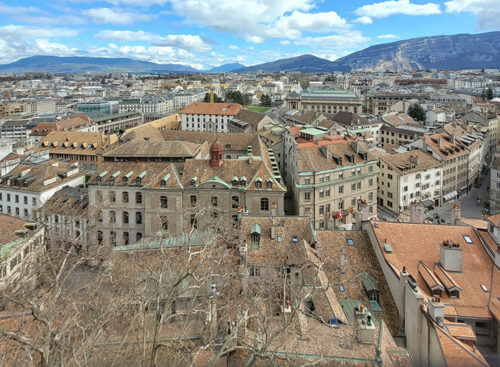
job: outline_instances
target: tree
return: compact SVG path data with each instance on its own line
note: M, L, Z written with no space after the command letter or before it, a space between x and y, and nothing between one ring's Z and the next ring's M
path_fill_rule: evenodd
M221 98L214 93L214 102L217 103L223 102L222 98ZM210 102L210 93L206 93L203 102L207 102L206 103Z
M262 105L267 106L271 106L272 102L271 97L269 95L263 94L260 100Z
M486 99L491 100L494 98L494 94L492 89L490 86L487 90L486 95Z
M481 99L484 100L486 99L487 95L486 91L484 88L481 93Z
M418 104L413 104L409 107L408 111L408 115L417 121L424 122L425 122L426 116L424 109Z
M237 91L231 91L232 92L228 92L226 95L225 101L228 102L238 103L242 105L245 105L245 100L241 92Z

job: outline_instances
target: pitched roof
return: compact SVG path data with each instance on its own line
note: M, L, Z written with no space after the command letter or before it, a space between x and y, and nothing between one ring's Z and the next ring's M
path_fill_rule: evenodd
M180 114L193 114L214 115L235 116L241 111L242 107L240 104L234 103L213 103L195 102L182 110Z
M69 131L81 128L90 125L92 121L89 116L85 115L78 115L65 120L53 122L39 122L36 126L32 131L32 135L46 135L52 131Z
M408 126L408 125L412 126L421 127L423 128L423 125L419 123L406 113L389 113L384 115L383 114L382 119L388 123L396 127L403 126Z
M488 308L489 293L483 291L481 285L489 286L491 282L492 260L484 248L481 241L473 227L445 225L378 222L371 224L378 243L374 245L379 247L387 263L398 277L403 267L414 277L423 293L428 296L432 295L426 281L418 270L418 266L420 262L428 265L439 279L447 288L457 284L461 289L460 298L452 298L445 292L442 296L442 303L450 306L444 313L452 312L460 316L467 317L492 318ZM459 245L462 250L462 272L446 272L448 276L443 273L440 266L435 266L440 260L440 246L446 240L450 240ZM384 248L385 240L393 248L391 253L386 252ZM469 236L473 244L466 244L464 235Z
M393 169L400 174L404 175L415 172L424 171L428 169L440 167L443 166L441 162L430 154L421 150L411 150L403 153L385 154L379 154L379 159L385 162ZM418 160L418 164L414 163Z
M177 141L144 141L137 139L121 144L103 154L104 157L194 157L200 149L201 145L196 143Z
M240 120L241 121L253 126L257 126L261 120L265 118L266 116L267 115L257 112L246 109L241 109L232 119Z
M367 119L354 113L345 111L341 111L334 114L331 119L336 122L337 122L342 125L356 126L361 125L368 125L371 123Z

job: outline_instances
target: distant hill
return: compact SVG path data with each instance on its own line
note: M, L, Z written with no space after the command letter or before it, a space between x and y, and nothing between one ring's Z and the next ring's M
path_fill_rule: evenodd
M422 37L372 46L339 59L334 62L334 69L341 71L361 70L370 71L406 71L424 69L452 70L467 69L500 68L500 32L489 32L478 34L462 34L447 36Z
M158 64L150 62L125 58L64 57L48 56L34 56L22 59L9 64L0 65L0 73L46 72L51 73L82 73L91 72L98 73L121 72L146 73L192 73L196 72L213 73L236 72L240 73L273 72L283 71L309 73L361 71L409 71L425 69L452 70L467 69L500 68L500 32L489 32L478 34L462 34L446 36L421 37L407 40L375 45L341 58L333 62L313 55L303 55L247 67L238 63L227 64L204 71L195 69L189 66L177 64Z
M275 61L233 70L236 72L241 73L254 73L259 71L268 72L281 72L279 71L296 72L309 73L334 71L333 64L332 62L312 55L303 55L291 58L282 59Z
M85 73L89 72L98 73L127 72L134 72L138 73L147 72L161 73L176 72L196 72L200 71L189 66L177 64L158 64L150 62L125 58L106 58L84 57L68 57L46 56L33 56L24 58L12 63L0 65L0 72L7 73L41 72L54 73Z
M240 69L245 67L245 65L238 63L230 63L215 67L205 71L203 72L212 73L221 73L232 72L233 70Z
M260 70L264 72L296 71L312 73L317 72L329 72L338 71L347 72L355 70L368 71L408 71L434 68L440 70L479 69L486 68L500 68L500 32L490 32L479 34L461 34L449 36L442 36L424 37L376 45L372 46L339 59L333 62L310 55L305 55L247 67L235 70L241 73L254 73Z

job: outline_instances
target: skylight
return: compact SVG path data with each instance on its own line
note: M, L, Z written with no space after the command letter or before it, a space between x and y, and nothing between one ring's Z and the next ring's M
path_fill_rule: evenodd
M354 246L354 242L352 238L348 237L347 240L348 245L350 246Z
M467 244L472 244L473 242L471 238L469 238L471 237L467 235L463 235L463 237Z

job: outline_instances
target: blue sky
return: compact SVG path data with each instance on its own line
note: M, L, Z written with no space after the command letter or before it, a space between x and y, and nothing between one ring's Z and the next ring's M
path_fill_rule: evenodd
M386 1L366 0L141 0L35 0L15 1L0 0L0 64L33 55L127 57L162 63L188 64L197 68L208 68L229 62L238 62L248 65L309 53L332 60L374 44L422 36L463 33L476 33L500 29L500 0L390 0Z

